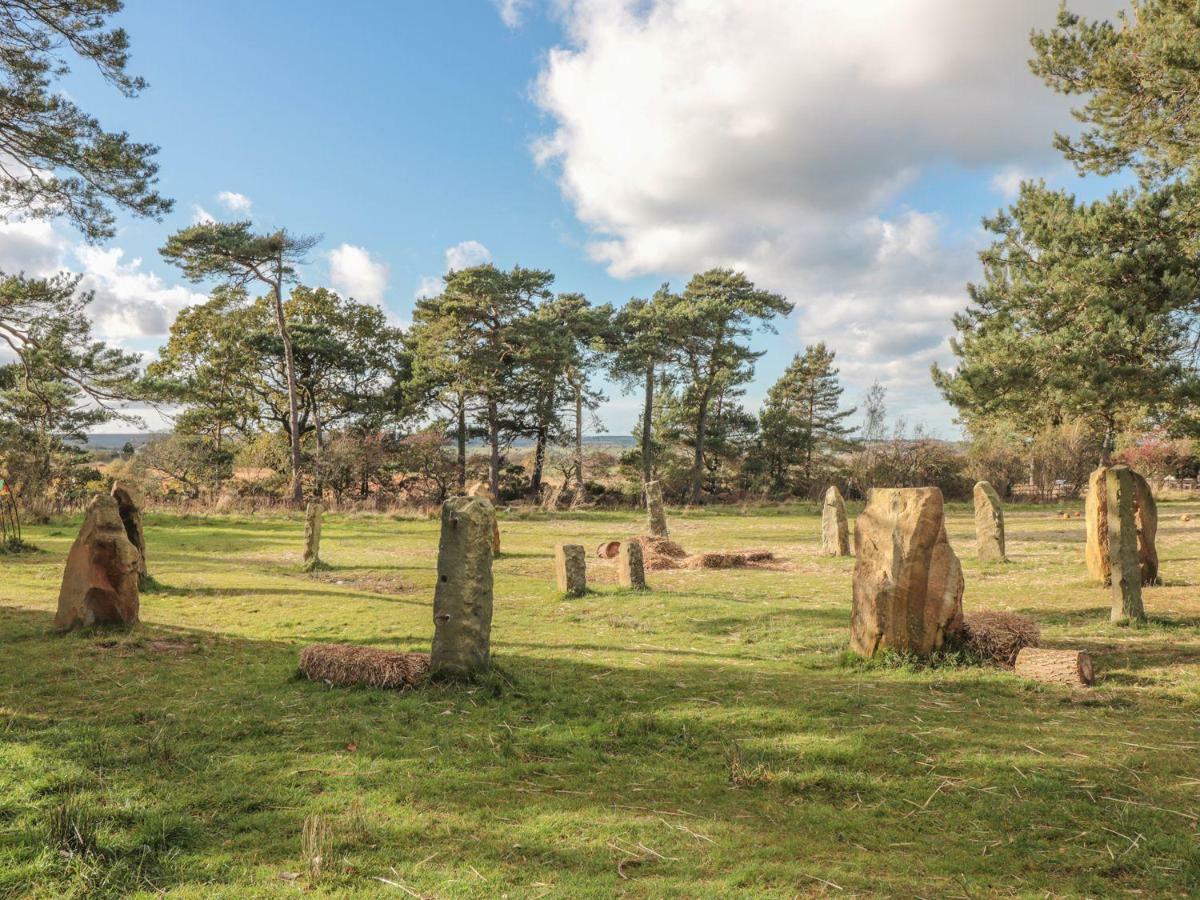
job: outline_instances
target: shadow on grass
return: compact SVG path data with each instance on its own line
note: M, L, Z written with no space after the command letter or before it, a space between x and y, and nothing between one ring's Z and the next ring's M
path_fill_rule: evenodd
M7 649L0 685L5 714L0 749L15 748L4 776L6 885L20 894L22 872L44 866L37 883L50 894L81 877L73 862L47 850L47 823L67 796L99 820L96 883L110 893L178 887L213 890L260 872L304 872L301 831L311 815L327 815L334 836L325 877L332 888L377 889L373 876L403 877L424 892L485 894L538 881L607 897L645 877L644 891L682 895L765 894L800 882L789 861L823 859L849 891L903 892L917 858L924 879L980 878L985 891L1002 872L1023 870L1029 889L1051 883L1060 892L1096 893L1108 884L1090 849L1062 848L1058 831L1022 830L1015 841L1012 821L1068 821L1081 828L1108 815L1077 786L1081 778L1096 795L1125 796L1124 773L1115 769L1130 716L1127 710L1064 708L1064 692L1040 691L995 675L818 670L686 650L497 641L497 675L477 685L439 685L405 693L337 688L295 679L297 643L230 638L200 629L142 626L107 648L111 635L49 635L50 614L0 608L0 635ZM1170 858L1191 839L1188 822L1132 807L1122 828L1153 835L1156 858ZM1146 743L1177 738L1184 711L1145 706L1136 718ZM1169 869L1128 873L1141 889L1188 890L1196 881ZM1163 806L1158 781L1177 777L1166 760L1159 771L1142 773L1138 801ZM191 640L197 650L183 655L150 649L161 637ZM886 864L873 873L855 868L858 846ZM560 654L564 650L617 652L614 662ZM1057 865L1032 872L1022 860L1051 854ZM1071 715L1088 736L1086 758L1067 755L1080 744ZM151 847L148 867L137 868L142 846ZM616 863L632 857L640 861L619 873ZM356 802L366 824L352 824Z

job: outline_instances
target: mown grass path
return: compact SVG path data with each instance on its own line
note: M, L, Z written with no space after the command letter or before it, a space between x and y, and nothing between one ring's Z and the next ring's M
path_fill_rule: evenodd
M640 520L629 512L502 519L505 554L496 564L495 677L475 687L438 687L407 693L336 689L296 679L297 650L308 641L344 641L408 650L429 649L437 522L383 517L327 517L321 553L333 571L301 575L302 517L147 517L151 570L164 587L142 597L142 625L131 633L58 636L49 631L64 557L78 522L27 529L43 555L0 558L0 896L169 894L189 897L322 896L534 897L879 895L890 896L1195 895L1200 883L1200 524L1179 521L1194 505L1164 504L1159 542L1166 586L1146 590L1149 626L1121 629L1107 624L1108 592L1088 583L1082 559L1083 522L1032 509L1008 512L1010 564L976 563L969 508L953 507L949 535L966 566L966 608L1015 610L1036 618L1049 645L1087 648L1096 659L1100 682L1090 693L1030 685L992 669L867 666L846 659L852 560L818 557L819 519L810 509L708 511L673 517L674 535L690 551L767 546L783 559L774 570L649 572L653 590L640 595L616 588L614 564L589 557L601 539L638 533ZM562 539L585 544L594 594L566 602L554 593L551 547Z

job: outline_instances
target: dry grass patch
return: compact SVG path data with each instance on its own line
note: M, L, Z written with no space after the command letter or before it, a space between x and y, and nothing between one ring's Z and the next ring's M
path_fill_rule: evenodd
M387 651L375 648L341 644L319 644L306 647L300 654L299 668L310 680L323 681L336 686L362 685L381 688L400 688L411 687L424 679L429 669L430 660L428 654Z

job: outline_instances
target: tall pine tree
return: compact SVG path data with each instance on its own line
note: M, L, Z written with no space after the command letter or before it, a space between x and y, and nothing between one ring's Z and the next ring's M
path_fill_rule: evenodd
M853 429L843 423L856 409L840 409L840 402L843 389L838 379L839 370L834 366L835 353L822 342L807 347L803 354L797 354L783 375L770 390L760 417L768 473L773 491L807 493L812 491L829 456L845 445L848 436Z

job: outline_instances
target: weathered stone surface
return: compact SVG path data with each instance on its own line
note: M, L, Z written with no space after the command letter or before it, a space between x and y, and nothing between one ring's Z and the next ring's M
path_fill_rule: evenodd
M647 587L645 577L642 545L635 541L625 541L620 544L618 555L618 580L620 585L627 588L643 589Z
M1135 473L1126 466L1115 466L1107 469L1105 475L1106 505L1110 577L1112 593L1111 621L1123 621L1129 619L1141 620L1145 618L1142 600L1142 571L1139 558L1139 531L1137 524L1138 493Z
M138 569L141 556L128 536L115 499L108 495L99 495L91 502L79 533L68 554L55 619L56 628L66 630L97 625L131 625L137 622L139 609Z
M655 480L646 483L645 489L647 512L648 531L651 536L658 537L664 537L669 535L669 531L666 518L661 483Z
M139 588L145 588L149 578L145 542L141 499L136 489L116 481L112 488L111 494L118 504L119 514L128 538L139 552Z
M1003 507L999 495L989 482L981 481L975 484L973 493L975 526L978 558L982 560L1006 560L1006 554Z
M1109 547L1107 473L1110 468L1102 466L1093 471L1089 477L1088 493L1085 502L1086 530L1085 559L1089 573L1094 580L1106 585L1111 583L1111 560ZM1147 480L1132 469L1128 469L1133 479L1134 489L1133 494L1138 556L1142 585L1160 584L1156 540L1158 519L1156 503Z
M825 494L822 515L822 554L829 556L850 556L851 552L847 515L843 498L836 486L830 486Z
M443 503L434 604L435 631L431 656L431 674L436 677L471 677L487 669L490 663L490 629L493 611L492 532L494 513L486 498L454 497Z
M486 482L480 481L471 485L467 491L467 496L486 499L492 511L491 538L493 557L499 557L501 553L501 538L498 523L498 519L495 512L495 504L498 500L492 494L490 488Z
M585 552L582 545L566 544L558 544L555 550L555 570L558 589L568 596L581 596L586 593L586 571Z
M851 646L859 654L869 657L886 648L927 656L963 629L962 599L964 584L961 566L946 537L942 494L938 488L873 489L864 512L856 520L855 534L856 564L854 573Z
M323 513L325 509L320 501L310 501L306 508L305 531L305 544L303 562L304 571L310 571L322 566L319 554Z

